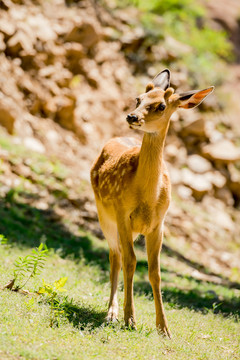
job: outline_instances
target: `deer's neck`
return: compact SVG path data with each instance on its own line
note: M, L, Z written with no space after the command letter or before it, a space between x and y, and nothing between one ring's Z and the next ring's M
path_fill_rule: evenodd
M142 199L143 201L152 202L156 201L158 199L161 187L162 178L164 165L163 154L166 136L168 129L168 125L167 128L163 133L145 133L144 135L142 144L139 156L139 161L136 175L137 183L141 191Z

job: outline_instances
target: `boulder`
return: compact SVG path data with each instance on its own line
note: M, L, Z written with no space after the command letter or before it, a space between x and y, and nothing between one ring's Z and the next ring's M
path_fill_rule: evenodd
M211 170L212 166L210 162L201 156L194 154L195 155L190 155L187 160L187 164L190 170L191 170L196 173L204 173Z
M70 31L66 36L64 41L71 42L76 42L82 44L84 47L89 48L96 44L101 38L102 37L102 33L99 24L95 21L87 20L89 21L83 22L84 23L74 25Z
M1 16L0 27L0 31L4 36L5 40L8 40L15 32L15 25L14 27L13 22L10 21L6 18L2 18Z
M19 57L21 52L23 51L25 56L27 55L34 56L36 52L33 47L33 44L30 38L23 31L19 30L8 40L7 45L7 54L8 54L15 57Z
M234 200L231 191L225 186L226 187L216 189L215 193L215 197L223 201L226 205L231 206L235 205L234 204ZM240 187L240 184L239 185Z
M223 187L226 183L226 178L218 171L211 171L205 174L206 179L210 181L214 187L219 188L219 189Z
M231 190L235 197L237 197L240 201L240 170L233 164L229 164L228 167L229 172L230 176L228 184L230 190Z
M33 151L41 153L45 153L45 148L41 142L37 139L33 137L25 137L23 141L24 145L24 146Z
M52 118L57 122L63 127L69 130L74 130L75 128L75 115L74 113L76 101L75 96L69 97L62 95L58 95L60 96L56 96L51 99L47 100L43 105L43 109L45 113L47 116Z
M6 128L9 133L12 134L14 129L14 126L16 115L15 111L13 109L15 108L13 100L4 96L0 93L0 125L1 125Z
M232 163L236 161L240 160L240 149L235 146L231 141L227 139L223 139L215 143L206 145L202 147L202 152L204 156L214 161L220 162L223 163Z
M183 185L179 185L177 188L177 193L181 199L186 200L192 199L192 193L193 193L191 189L190 188Z
M205 119L201 117L184 126L182 130L182 135L185 136L192 135L196 136L203 137L207 138L207 131L206 126Z
M4 51L6 48L5 42L4 41L4 37L2 33L0 33L0 51Z
M80 71L81 73L81 66L80 61L84 56L84 51L83 47L80 43L74 42L68 42L64 44L64 46L66 53L66 65L69 69L69 70L75 74L79 74Z
M205 175L195 174L187 168L183 168L185 169L182 169L182 180L183 184L191 189L193 195L196 200L201 200L204 195L212 190L212 184L210 180Z

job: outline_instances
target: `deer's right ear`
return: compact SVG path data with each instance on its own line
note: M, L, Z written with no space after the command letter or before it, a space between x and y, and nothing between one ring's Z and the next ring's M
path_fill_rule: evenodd
M197 90L191 91L184 93L179 94L178 102L178 106L182 108L188 109L193 108L199 105L209 94L213 92L214 88L214 86L212 86L208 88L203 90Z
M169 69L165 69L157 75L155 76L152 82L153 83L155 87L159 87L165 91L170 85L170 71Z

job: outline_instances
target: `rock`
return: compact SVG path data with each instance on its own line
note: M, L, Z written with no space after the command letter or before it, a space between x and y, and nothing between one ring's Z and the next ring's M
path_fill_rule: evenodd
M220 210L215 209L215 211L211 219L212 219L213 223L214 223L220 228L222 228L229 231L230 232L234 231L234 224L231 217L230 216L227 212Z
M14 129L14 126L16 115L15 111L13 109L15 108L13 100L10 98L4 97L0 91L0 125L1 125L6 128L9 133L12 134Z
M71 42L68 42L64 44L64 45L66 53L66 66L75 74L79 74L79 73L81 70L81 66L80 61L84 56L84 51L83 46L79 43L75 42L69 43Z
M180 198L184 200L191 199L192 197L192 190L190 188L183 185L179 185L177 188L177 192Z
M136 27L135 26L134 31L130 32L128 31L124 33L121 39L122 47L123 50L132 51L134 52L135 51L139 48L143 41L146 35L142 27Z
M234 204L234 199L233 199L231 191L226 187L224 187L222 188L216 189L215 193L215 197L223 201L226 205L231 206L235 205Z
M32 15L27 16L27 24L31 30L34 34L35 37L44 43L47 43L51 41L55 41L57 38L56 32L52 29L53 25L43 14L39 12L39 13Z
M230 178L228 182L229 189L231 190L235 197L237 197L239 200L240 202L240 172L234 164L229 164L228 167L229 172L230 176Z
M164 48L168 51L172 52L174 55L174 57L178 58L187 54L191 52L192 50L191 46L187 45L182 42L177 41L176 39L170 36L166 36L165 41Z
M71 58L78 58L78 59L83 57L84 55L84 51L83 47L80 43L74 42L68 42L64 44L64 47L66 52L66 56L68 59Z
M182 177L181 170L177 169L176 167L171 165L171 163L167 163L167 166L169 173L172 185L176 185L181 184L182 180Z
M182 180L183 184L189 187L192 191L193 195L196 200L201 200L204 195L212 190L212 186L211 182L207 179L205 175L203 175L195 174L185 167L181 172L182 172Z
M89 19L89 20L78 25L74 25L70 32L66 35L65 40L65 41L70 42L76 42L82 44L84 47L89 48L96 44L100 39L101 39L102 35L101 29L98 23Z
M176 163L178 168L179 168L180 165L184 165L186 164L187 152L186 147L185 147L183 142L178 137L169 135L168 139L167 140L167 144L165 147L165 152L167 160L171 163Z
M0 26L0 31L4 36L5 40L8 40L14 34L16 30L14 24L13 26L13 22L9 21L8 19L4 18L1 17Z
M182 135L185 136L191 135L203 137L207 138L207 133L205 119L203 118L199 118L184 126L182 130Z
M58 96L53 99L54 105L53 103L55 114L55 116L54 120L58 122L61 126L69 130L74 130L75 128L75 118L74 111L76 103L76 101L75 97L59 96Z
M211 170L212 166L210 162L204 158L196 154L194 155L190 155L187 159L187 164L190 170L191 170L196 173L204 173Z
M110 42L101 41L97 44L96 45L96 54L95 59L96 63L101 64L105 63L103 62L115 61L119 61L119 52L121 48L120 43L114 42L110 43Z
M35 138L31 137L25 137L23 141L24 145L29 149L33 151L41 153L45 153L45 148L41 142Z
M18 30L16 34L15 34L8 40L7 45L7 53L12 56L17 57L19 57L20 54L23 50L25 56L28 55L32 56L36 54L36 51L34 50L32 42L30 38L23 31L19 30Z
M235 146L230 140L224 139L222 140L217 142L217 143L206 145L202 147L202 153L208 158L214 161L216 161L224 163L229 163L234 162L240 160L240 149Z
M210 181L216 188L222 188L226 183L226 178L218 171L212 171L205 174L206 179Z
M58 62L53 66L54 65L47 66L39 70L39 74L41 77L50 78L60 87L68 87L72 78L72 73L68 70L65 68L63 68L62 64L59 62Z
M0 33L0 51L4 51L6 48L5 42L4 41L4 37L2 33Z

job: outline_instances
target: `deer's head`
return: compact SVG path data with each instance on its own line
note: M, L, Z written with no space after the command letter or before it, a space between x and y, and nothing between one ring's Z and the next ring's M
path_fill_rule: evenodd
M170 87L170 71L166 69L161 72L147 85L145 93L139 95L136 99L136 109L126 116L127 121L132 129L139 129L145 132L161 132L167 127L170 117L177 108L182 108L189 109L198 106L204 99L208 95L213 91L214 87L212 86L203 90L195 90L180 94L174 93L174 89Z

